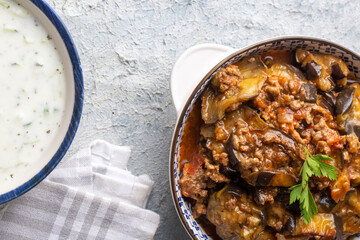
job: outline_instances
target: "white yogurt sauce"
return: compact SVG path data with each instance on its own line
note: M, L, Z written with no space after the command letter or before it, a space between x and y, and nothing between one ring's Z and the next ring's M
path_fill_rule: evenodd
M43 152L50 146L58 131L64 113L65 99L65 83L64 68L59 55L51 38L41 24L25 9L13 1L0 0L0 185L14 179L42 157Z

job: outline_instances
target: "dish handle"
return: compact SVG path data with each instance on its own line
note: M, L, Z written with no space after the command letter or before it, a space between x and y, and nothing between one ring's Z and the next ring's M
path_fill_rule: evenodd
M177 117L179 117L184 106L187 100L195 88L202 79L210 70L213 67L226 57L232 53L236 51L236 49L222 45L214 44L198 44L186 50L178 59L174 65L172 70L170 82L170 87L173 103L175 107L177 113Z

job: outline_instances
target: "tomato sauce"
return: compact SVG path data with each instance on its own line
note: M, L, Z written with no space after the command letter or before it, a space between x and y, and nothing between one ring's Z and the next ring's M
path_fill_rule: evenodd
M180 150L180 168L181 170L183 166L186 162L187 163L191 162L192 158L194 160L198 159L193 157L193 155L199 152L198 145L199 145L200 137L200 128L203 123L204 123L201 117L201 103L199 100L194 106L190 113L188 120L185 125L183 136L181 143ZM195 166L198 163L194 163Z

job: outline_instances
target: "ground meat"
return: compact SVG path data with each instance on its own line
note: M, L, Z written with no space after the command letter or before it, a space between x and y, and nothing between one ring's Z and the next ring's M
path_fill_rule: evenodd
M261 161L265 160L264 159L263 151L260 149L256 149L254 152L254 156L260 160Z
M212 138L208 138L206 141L206 148L211 151L213 158L214 161L219 164L225 166L227 166L229 161L226 153L224 144Z
M204 199L207 195L207 193L208 193L206 189L207 183L206 184L207 178L205 174L205 169L201 168L193 174L192 175L184 173L183 177L179 181L181 189L181 192L183 196L192 198L196 200Z
M332 199L336 202L342 201L344 200L347 193L350 189L350 177L346 168L343 172L339 173L337 178L336 181L334 181L331 187L331 195Z
M294 119L294 113L291 109L287 108L279 108L277 111L277 122L281 124L283 123L287 123L292 124Z
M304 106L304 102L303 102L299 100L295 100L291 101L289 105L292 110L294 111L298 110Z
M265 86L264 88L264 92L265 91L273 98L275 98L279 96L280 94L280 87L270 86Z
M331 150L328 144L324 141L319 141L316 146L316 152L321 153L327 155L329 155L331 152Z
M359 139L353 134L348 134L350 135L346 135L342 136L343 143L347 145L347 149L349 152L350 153L357 153L360 147Z
M205 158L204 167L200 167L198 170L193 173L188 173L187 171L183 171L183 175L179 182L181 187L181 191L184 196L189 197L196 200L200 204L195 204L194 211L198 216L206 213L206 207L202 204L206 197L208 193L207 188L212 187L213 182L229 182L229 179L223 175L219 171L219 165L211 164L209 159Z
M252 139L251 135L250 135L248 126L244 126L246 127L237 128L236 131L233 136L233 140L234 148L239 150L242 145L247 145L245 144L254 142L254 139Z
M322 107L316 104L312 104L311 109L311 113L313 117L314 115L314 124L315 124L321 119L327 122L329 122L333 120L333 117L328 109Z
M331 181L327 178L319 178L314 176L310 179L309 183L310 187L314 189L317 189L322 190L327 188L331 186L333 182Z
M360 157L359 155L355 155L350 161L346 163L344 168L347 169L347 174L348 172L349 177L351 180L355 180L360 181Z
M326 124L325 119L321 118L319 122L318 123L314 125L314 132L312 132L312 141L315 145L316 144L320 141L324 141L330 146L334 148L342 149L343 147L343 143L339 133L334 129L328 128L330 127Z
M229 133L227 132L223 121L220 121L216 123L215 128L215 132L216 140L219 141L226 141L228 139L229 135Z
M267 121L289 134L301 144L301 145L306 146L310 143L314 143L317 149L322 151L324 153L329 153L329 147L343 148L343 143L337 130L338 126L333 120L332 116L328 109L322 107L314 103L308 103L295 98L296 94L299 94L302 83L298 80L295 79L291 81L285 80L278 77L273 76L269 77L264 87L264 92L260 93L258 97L254 100L254 104L261 110L262 117ZM303 120L312 130L298 128L302 125ZM268 103L265 107L256 105L260 102L264 102ZM322 141L319 146L316 146L319 141ZM327 142L325 145L323 141Z
M283 104L286 104L290 102L294 99L294 96L289 94L283 94L279 100L282 101Z
M239 195L235 195L228 193L226 187L218 194L213 194L209 200L207 212L207 217L211 223L215 225L217 234L224 239L256 239L256 237L263 229L263 215L260 207L256 206L252 200L252 196L245 193Z
M226 207L224 208L230 211L234 209L235 209L237 201L238 200L234 197L235 198L230 198L225 204L224 206Z
M205 215L206 214L206 210L207 208L205 204L200 201L197 201L195 205L192 208L192 213L195 218L197 218L201 216L201 215Z
M287 186L287 184L291 185L295 181L293 177L300 169L295 160L301 158L300 153L296 148L296 142L292 138L281 131L274 129L269 126L265 127L261 130L253 129L250 125L236 130L233 134L231 141L232 141L232 146L238 153L235 161L240 161L238 166L242 177L251 185L255 185L258 177L256 177L264 171L271 171L275 173L276 177L284 176L287 181L282 180L269 182L265 184L276 184L270 186Z
M287 81L287 89L290 94L295 96L296 95L298 94L301 88L302 84L301 85L300 81L290 80L291 81Z
M212 84L220 89L220 91L224 92L230 88L234 86L237 86L240 81L242 80L242 76L240 71L238 67L234 65L230 65L226 68L224 68L220 70L220 71L216 73L213 79Z
M220 164L220 165L227 166L228 166L228 162L229 162L228 158L228 154L225 152L217 153L219 152L213 151L212 153L214 161Z
M229 182L230 180L219 172L219 165L211 164L209 159L206 158L205 161L205 167L206 171L205 172L205 176L209 178L215 182L219 183L222 182Z
M353 134L348 134L350 135L346 135L342 136L342 139L345 145L345 148L342 153L342 156L344 160L345 164L344 168L348 170L347 171L348 175L351 180L355 180L360 182L360 159L359 150L360 146L359 139Z
M265 205L266 203L270 203L270 204L274 202L274 199L277 195L279 191L279 189L274 187L259 187L255 189L254 199L257 204L261 205Z
M261 165L261 163L259 159L257 158L248 158L241 162L242 168L247 169L252 171L250 172L255 172L259 171L258 169Z
M291 216L291 215L282 205L282 204L278 202L274 202L273 204L269 205L268 204L267 210L268 220L267 222L268 226L269 226L277 230L277 231L281 231L289 216Z
M351 157L350 153L346 150L343 150L343 154L342 152L343 156L343 158L345 162L346 162L350 161Z

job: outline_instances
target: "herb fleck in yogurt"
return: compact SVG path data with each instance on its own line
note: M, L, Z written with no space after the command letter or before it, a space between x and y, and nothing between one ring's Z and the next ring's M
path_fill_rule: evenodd
M0 127L0 183L13 180L43 156L43 150L48 148L56 136L64 113L65 97L65 79L62 73L64 68L59 55L56 50L52 38L32 14L13 1L0 0Z

